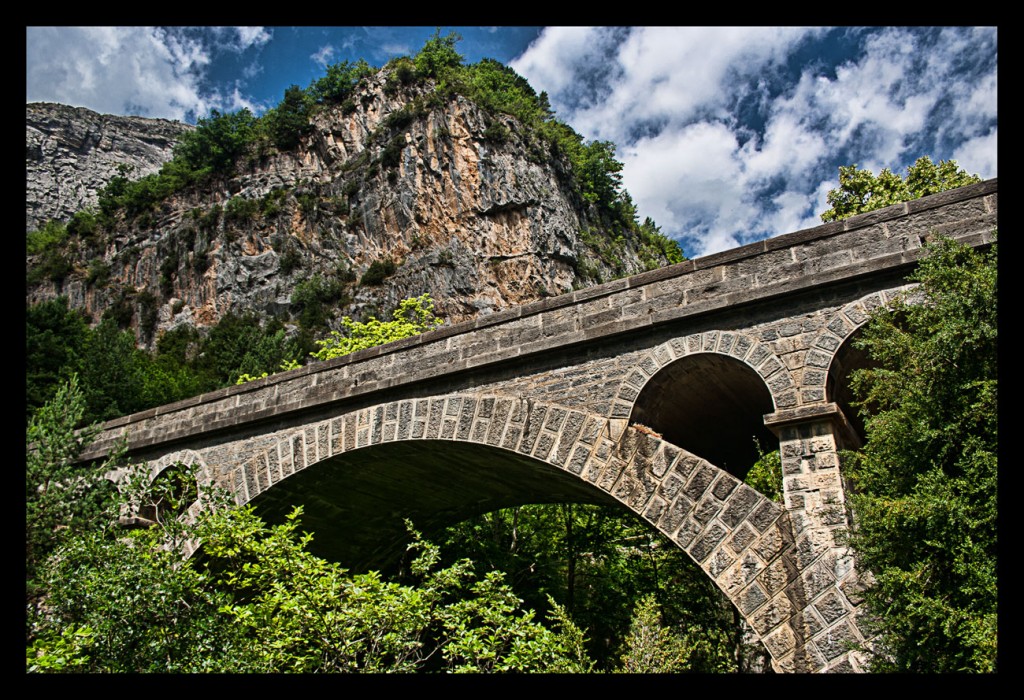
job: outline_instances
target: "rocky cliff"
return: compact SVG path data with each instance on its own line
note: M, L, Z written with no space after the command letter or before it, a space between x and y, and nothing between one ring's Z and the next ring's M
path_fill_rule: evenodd
M173 146L182 132L194 128L189 125L167 120L97 114L91 110L50 103L31 103L26 106L26 230L35 230L51 219L65 221L78 210L97 204L97 192L124 167L135 178L155 173L171 157Z
M595 206L582 197L567 159L508 114L488 110L456 93L441 98L429 82L397 85L385 68L362 80L347 103L320 106L313 114L296 147L282 150L265 141L250 149L228 175L216 175L175 193L142 212L116 212L87 236L71 235L60 250L66 264L42 275L38 256L28 256L28 303L62 294L96 321L109 309L126 309L142 343L151 346L163 331L184 323L207 328L227 313L251 311L295 325L319 323L335 327L342 313L358 318L387 315L402 298L431 293L439 316L456 322L666 263L664 253L645 250L631 232L610 231ZM29 221L62 217L92 197L118 163L129 163L140 174L168 156L175 137L185 126L169 122L101 116L68 108L29 105L29 177ZM58 155L33 161L33 153Z

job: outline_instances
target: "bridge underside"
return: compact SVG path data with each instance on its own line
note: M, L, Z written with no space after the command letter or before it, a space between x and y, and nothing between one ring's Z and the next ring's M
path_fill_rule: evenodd
M404 523L407 517L424 536L479 514L523 504L573 502L622 506L613 497L572 475L525 455L480 444L422 440L382 444L337 455L293 475L252 501L260 515L270 523L281 522L295 505L303 504L302 529L316 534L309 550L356 572L371 570L389 571L398 564L409 540Z
M668 441L728 471L741 480L759 457L758 446L766 453L778 448L778 440L764 425L763 416L773 410L772 398L762 378L748 366L732 357L716 354L688 356L661 369L646 385L636 401L630 421L653 428Z

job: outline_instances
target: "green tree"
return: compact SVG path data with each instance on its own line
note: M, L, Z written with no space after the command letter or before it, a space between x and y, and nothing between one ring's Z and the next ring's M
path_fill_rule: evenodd
M146 357L144 352L137 349L134 332L127 330L121 331L113 319L107 318L90 331L86 344L82 351L79 372L87 408L86 418L90 421L102 421L129 414L146 408L143 392L145 384Z
M451 32L444 36L440 36L440 29L436 29L434 35L426 41L418 54L414 57L413 61L418 75L427 78L440 78L447 72L461 65L463 60L462 55L456 50L455 46L462 37L455 32Z
M198 119L196 130L184 133L174 150L175 159L199 174L230 172L234 167L235 160L244 153L254 138L257 119L248 109L244 108L233 113L223 113L213 109L208 117Z
M855 215L913 199L981 181L977 175L972 175L957 166L954 160L942 161L936 166L928 156L921 156L913 165L908 167L906 176L902 177L886 168L876 176L868 170L858 169L856 165L839 167L839 188L832 190L826 195L830 208L820 215L823 222L837 221Z
M766 453L762 450L761 445L757 443L759 458L748 472L744 480L747 484L768 498L778 502L783 502L783 493L781 455L779 449Z
M373 317L365 322L356 322L346 315L341 321L345 332L332 331L328 338L316 341L320 349L310 355L319 360L328 360L360 350L380 345L435 329L444 322L433 315L433 301L428 293L418 297L402 300L393 313L391 321L381 321Z
M294 148L299 144L301 137L311 130L310 116L314 98L305 90L294 84L286 89L283 100L275 107L265 113L261 119L261 124L266 130L275 146L282 150L289 150Z
M375 71L365 60L361 59L357 62L344 61L328 66L325 75L311 83L309 91L318 102L336 102L340 103L349 98L360 80L373 74Z
M376 572L355 575L306 551L312 535L298 533L301 507L279 525L267 526L250 507L236 508L217 488L197 489L197 466L174 466L150 483L148 465L126 466L118 493L105 478L112 462L84 468L76 462L95 431L75 432L86 406L74 375L32 418L27 434L26 549L27 576L26 667L29 672L500 672L588 671L592 665L585 653L582 633L556 605L548 625L539 623L495 571L479 578L468 559L441 568L438 548L413 533L412 583L385 582ZM185 541L202 542L200 553L183 560L180 548ZM202 501L198 515L192 507L197 499Z
M67 297L63 296L26 307L26 379L27 419L46 403L76 368L90 332L87 322L80 312L69 309Z
M58 388L54 396L34 414L27 429L26 474L26 564L30 599L36 587L34 580L36 571L59 544L92 524L109 494L103 487L101 471L75 465L77 457L95 432L91 429L79 434L75 432L85 416L85 400L75 374Z
M251 509L222 506L204 512L197 522L164 520L150 528L118 532L112 521L67 542L46 564L47 604L31 607L26 663L30 671L139 672L504 672L587 671L590 667L580 630L557 611L549 626L536 621L494 571L479 579L467 559L442 569L436 547L415 536L412 585L385 581L375 572L355 575L306 551L313 535L297 533L302 509L296 509L281 525L267 526ZM202 554L183 561L177 549L167 543L191 536L203 542Z
M901 299L874 314L858 342L879 365L853 374L853 387L860 400L867 438L863 451L848 458L855 526L852 540L862 566L875 579L866 597L879 633L874 645L873 668L880 671L973 672L995 671L997 651L997 256L995 243L986 253L943 239L932 246L911 279L920 284L913 299Z
M688 670L687 658L688 650L684 640L663 625L659 607L654 595L645 595L636 605L629 632L624 645L619 671L625 673L673 673Z
M742 630L733 606L688 555L633 516L613 507L578 504L525 505L488 513L447 529L442 540L446 558L468 558L485 567L505 571L507 582L528 607L543 611L560 604L576 625L588 632L586 647L597 668L605 671L624 670L639 672L640 666L622 661L632 627L637 626L636 653L645 653L642 641L658 635L668 645L682 649L678 670L707 673L739 671L738 661L757 652L742 646ZM658 617L658 632L651 625L651 615ZM650 597L649 605L641 606L643 598Z

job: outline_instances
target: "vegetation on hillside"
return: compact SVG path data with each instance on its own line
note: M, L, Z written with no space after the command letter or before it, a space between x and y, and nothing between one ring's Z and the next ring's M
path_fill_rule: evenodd
M283 362L306 356L315 349L309 334L290 335L279 321L262 322L253 314L227 314L204 335L184 324L159 336L154 353L137 348L134 331L121 328L111 315L92 328L82 313L69 308L66 296L26 307L26 393L28 418L55 395L61 385L75 374L85 399L82 423L109 419L188 398L236 383L240 376L279 371Z
M355 109L354 97L365 80L384 70L387 89L410 88L418 97L383 120L377 136L387 142L380 165L388 167L391 133L459 94L481 106L491 118L488 138L502 140L502 119L516 119L532 159L568 164L566 174L585 206L591 209L594 225L581 232L581 241L605 264L622 276L627 246L635 250L646 269L684 260L677 243L663 235L651 218L639 223L630 196L621 186L621 168L610 142L585 142L579 134L555 118L545 94L537 95L528 82L509 68L489 58L467 66L456 49L458 35L436 33L414 57L397 58L379 70L362 61L336 63L306 88L289 86L281 103L258 118L245 109L233 113L211 112L180 138L172 159L155 174L134 180L126 167L100 192L98 209L79 212L66 224L52 221L27 235L27 252L32 256L27 281L30 285L49 280L59 285L74 272L79 258L91 260L85 275L89 285L114 296L100 327L69 327L78 322L59 300L29 312L29 348L40 365L29 364L29 412L39 407L73 371L78 373L87 396L87 420L104 420L277 371L285 361L325 355L352 344L366 323L388 329L392 321L355 322L336 311L351 303L356 277L351 269L307 275L295 283L289 313L301 332L287 335L281 320L258 321L253 315L227 315L204 334L182 326L156 337L157 313L162 299L170 298L187 259L195 274L206 270L211 240L222 225L226 236L239 224L278 213L289 193L278 189L259 200L236 197L207 210L196 208L187 217L190 224L181 241L161 242L159 291L119 288L111 279L111 265L102 257L106 239L122 219L145 227L162 201L174 193L231 175L249 159L268 149L298 149L317 111L329 106ZM348 214L347 194L327 198L307 186L291 193L306 217L330 210ZM357 281L363 285L380 284L398 268L394 259L375 260ZM296 246L283 243L278 251L281 275L303 275ZM53 332L52 323L72 334L58 361L41 350ZM597 266L583 254L576 265L580 283L605 281ZM137 340L157 346L151 355L133 348ZM91 363L88 356L109 351L108 363ZM119 253L123 258L133 254L130 246ZM311 354L317 336L322 349ZM323 336L341 323L342 331ZM137 329L137 338L130 338L129 328Z
M53 221L28 234L28 253L34 256L27 280L31 285L47 280L60 284L73 272L76 258L101 255L115 228L126 222L141 228L151 225L161 203L171 195L231 176L237 169L273 150L287 151L299 148L312 128L312 119L320 109L340 106L345 113L356 109L355 95L367 79L383 71L386 91L409 90L410 103L386 116L367 144L368 148L345 167L370 173L378 166L394 174L404 142L396 132L459 94L484 108L491 121L483 136L494 143L510 139L509 118L519 123L514 129L527 147L529 157L539 162L565 163L561 172L594 222L583 242L620 277L629 271L621 264L627 247L636 250L646 269L684 260L679 244L663 235L652 221L639 222L633 202L621 184L621 163L614 158L615 146L607 141L587 142L569 126L555 118L544 92L538 96L526 80L507 67L489 58L468 66L455 48L459 36L435 34L415 56L395 59L379 70L362 61L333 64L306 88L291 85L280 103L258 118L245 108L233 113L214 111L197 121L196 129L183 133L170 159L157 173L134 180L126 167L101 190L97 209L80 212L66 225ZM272 201L257 202L233 197L224 208L224 224L274 215L287 192L279 192ZM349 215L349 195L322 197L316 190L296 190L290 194L308 217L322 208ZM582 259L576 272L582 283L605 281L594 265ZM351 211L350 225L358 225L359 213ZM380 158L369 157L379 146Z

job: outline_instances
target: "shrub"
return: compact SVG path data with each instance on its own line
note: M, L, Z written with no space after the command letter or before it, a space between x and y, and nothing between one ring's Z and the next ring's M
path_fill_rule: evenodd
M94 287L101 288L105 286L109 282L111 271L110 266L102 260L97 259L91 262L87 273L86 280L87 284Z
M28 233L26 241L26 250L28 254L33 255L41 253L60 245L66 241L68 237L68 231L66 226L62 223L56 220L50 220L45 223L42 228Z
M240 197L234 197L228 201L224 209L224 216L225 222L243 222L252 219L260 209L260 204L257 200Z
M389 258L373 261L361 278L360 283L364 285L381 285L385 279L396 272L398 266L396 262Z
M316 212L319 199L315 193L309 192L304 192L297 195L296 197L303 215L308 218L312 217Z
M279 259L279 272L284 275L288 275L301 265L302 259L301 255L294 245L289 245Z
M484 139L497 144L505 143L508 139L510 135L510 129L499 121L495 120L490 123L483 133Z
M383 322L373 317L365 322L356 322L347 316L343 317L344 334L334 330L327 339L316 341L321 349L311 354L315 359L326 360L345 355L355 351L384 344L432 330L444 323L433 314L433 301L428 293L419 297L404 299L393 313L391 321Z
M140 307L139 320L139 330L144 340L148 341L152 337L156 326L157 320L158 303L156 297L151 293L147 291L137 293L136 300Z
M305 328L310 329L326 327L331 315L330 305L347 305L351 300L347 295L344 285L339 279L325 279L318 275L313 276L297 284L291 298L292 305L296 307L299 313L299 322Z
M383 150L380 159L381 168L388 170L392 170L397 168L401 161L401 155L405 145L405 139L403 135L397 135L389 141Z

